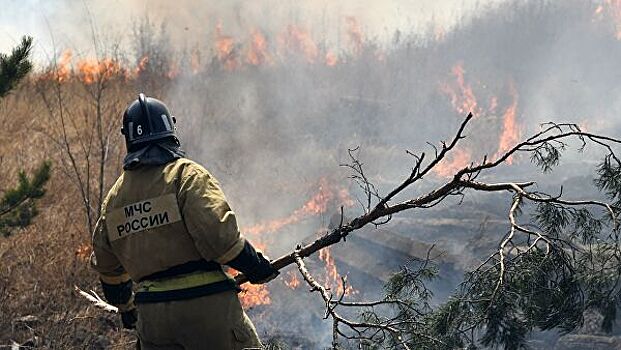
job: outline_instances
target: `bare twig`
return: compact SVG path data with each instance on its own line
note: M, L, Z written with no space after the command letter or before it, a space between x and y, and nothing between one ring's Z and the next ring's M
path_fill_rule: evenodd
M436 157L422 170L417 170L422 160L422 154L418 159L413 171L407 179L380 201L373 209L358 217L325 234L313 242L299 249L299 255L303 258L311 255L321 249L337 243L350 233L376 221L381 218L386 218L402 211L419 208L428 208L438 204L447 197L453 195L463 196L463 189L471 189L476 191L495 192L507 191L517 193L530 200L538 202L553 202L569 205L591 205L602 206L608 209L615 221L614 211L611 205L595 201L568 201L558 198L544 198L535 194L524 191L525 188L532 186L534 182L522 182L489 184L473 181L482 171L490 169L499 165L517 152L524 151L523 147L541 145L551 141L565 139L572 136L592 138L596 140L621 143L621 141L609 137L585 133L573 129L568 132L545 136L549 132L560 129L563 125L547 128L513 147L494 162L488 162L486 157L480 165L472 164L458 171L450 181L418 197L391 205L388 202L423 176L431 171L449 151L453 149L459 140L463 138L463 133L467 124L473 116L469 115L463 122L452 141L443 145L442 149L438 151ZM271 263L275 268L280 269L296 262L294 254L290 253L275 260ZM247 282L246 277L241 274L236 277L236 281L240 284ZM523 232L528 231L522 227L515 227Z
M319 292L323 299L326 307L325 318L331 317L333 320L333 348L336 349L338 345L338 339L335 335L340 334L345 336L339 329L339 324L344 324L360 336L361 336L364 330L369 329L376 329L386 331L395 337L395 339L400 339L400 333L399 329L392 325L390 321L385 323L356 322L343 317L335 311L336 307L341 303L333 301L333 294L315 280L306 267L297 250L294 253L294 259L299 271L308 285L311 287L311 292ZM411 349L402 341L401 348L408 350Z
M75 291L81 296L87 299L97 307L102 309L107 312L118 313L118 308L108 303L101 298L97 293L90 289L90 293L86 292L82 290L78 287L74 286Z

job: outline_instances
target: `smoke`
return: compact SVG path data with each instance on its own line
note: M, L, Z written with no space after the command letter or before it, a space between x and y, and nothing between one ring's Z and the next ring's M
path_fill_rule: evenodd
M0 43L3 49L21 29L38 37L40 51L50 52L48 26L23 14L30 11L36 18L45 17L57 39L57 50L65 46L82 48L86 56L91 47L90 30L119 38L125 50L135 50L139 38L130 34L147 14L154 29L162 22L166 27L152 49L134 52L134 59L160 52L172 52L169 63L178 62L176 70L164 64L159 68L172 70L174 78L158 91L156 82L145 82L140 86L147 93L157 90L178 118L180 133L190 156L204 164L220 181L244 228L290 215L329 182L336 189L346 189L354 197L362 194L348 178L352 171L339 165L350 162L348 149L363 162L369 179L384 193L408 174L412 159L404 150L434 152L426 143L449 139L467 112L458 106L476 107L477 114L459 153L468 160L480 160L483 154L494 155L502 148L502 135L531 135L543 121L575 122L593 131L615 136L619 131L621 106L618 63L621 58L621 42L618 38L619 20L614 14L614 3L578 0L466 2L455 8L452 1L421 1L333 2L323 1L201 2L164 0L148 2L88 1L77 7L68 1L51 4L40 1L12 3L0 18L8 38ZM503 231L507 203L498 197L473 196L461 206L447 205L421 213L405 214L386 227L392 234L412 240L434 242L441 240L458 268L477 258ZM581 194L591 194L583 178L593 167L595 152L565 157L562 170L553 174L552 179L538 176L527 159L518 158L485 180L539 180L542 188L568 183ZM249 237L264 244L269 255L278 256L327 226L342 203L336 195L330 209L317 217L303 219L272 234ZM280 316L263 314L287 333L302 328L282 320L288 315L304 315L310 304L321 310L320 301L283 288L273 290L272 306ZM379 242L364 242L354 247L369 250L350 254L367 254L386 270L402 263L392 249L373 250ZM265 54L259 64L249 62L248 56L255 29L265 38ZM301 318L311 339L324 339L331 325ZM362 290L382 282L359 271L352 284ZM444 178L438 173L405 195L415 196ZM450 274L437 295L447 295L460 274ZM358 204L344 208L350 218L362 212ZM261 331L273 333L268 321L258 324ZM353 266L343 257L340 268L343 273ZM226 51L219 53L217 41L226 39ZM192 58L201 57L199 67L192 67Z
M189 0L172 1L160 0L151 1L137 0L130 1L116 0L87 0L81 1L63 0L51 2L41 0L5 1L0 17L0 51L11 49L24 33L34 36L38 45L35 53L40 62L46 63L54 51L69 47L85 55L95 55L94 33L97 41L113 42L126 49L133 47L128 37L134 25L148 17L155 23L164 23L176 48L190 47L211 42L216 25L223 22L227 32L237 37L248 34L251 28L260 28L267 33L275 35L287 24L296 23L311 29L314 36L337 46L345 39L346 16L354 17L364 24L365 34L371 38L387 41L391 39L395 30L426 31L430 25L447 30L463 18L471 16L482 8L496 6L500 1L485 0L464 2L456 6L455 2L450 0L436 1L424 0L416 2L401 0L366 2L351 0L335 2L326 0L314 1L273 0L254 2L237 0L224 2L215 0L197 2Z
M320 61L309 62L303 52L285 54L274 63L257 66L244 63L245 35L238 36L223 22L224 32L240 44L236 52L239 64L230 70L222 66L203 74L182 76L167 96L179 113L189 119L190 130L182 127L190 152L216 173L238 211L242 226L285 216L316 191L319 179L324 178L347 187L354 196L361 193L345 178L351 173L338 165L349 161L347 150L359 146L359 156L371 180L384 192L407 174L412 161L405 149L433 151L424 143L445 140L453 135L464 114L455 108L445 86L454 90L459 102L467 96L461 89L470 88L480 108L463 145L472 161L499 151L507 111L513 111L519 134L528 135L536 131L540 123L551 121L576 122L594 131L614 135L619 129L619 89L615 69L621 54L613 18L595 16L597 4L583 1L509 2L456 24L453 29L439 35L424 36L413 32L395 31L389 44L367 39L359 53L351 49L339 53L339 64L331 66ZM405 214L387 227L393 234L425 242L440 242L440 247L458 260L453 266L458 269L484 254L506 231L507 198L475 196L460 206L444 205L433 211ZM527 159L517 159L494 176L482 178L490 181L535 179L554 192L564 183L581 195L592 194L583 176L594 168L583 159L595 159L596 152L584 154L571 153L563 159L563 167L550 178L537 175ZM328 222L329 213L323 217L283 229L270 237L267 251L275 256L284 252ZM355 271L355 259L340 251L340 272L350 272L353 288L370 290L381 282L374 276ZM394 252L351 243L351 255L362 254L388 269L403 263ZM311 302L279 304L279 299L273 298L271 307L277 315L298 315ZM437 296L447 296L461 275L444 270L435 291ZM330 332L327 323L307 327L311 339L322 339ZM442 178L430 176L427 182L407 195L415 195ZM268 36L269 52L278 52L278 41ZM349 217L360 213L359 207L345 208ZM463 85L455 71L463 68Z
M463 84L470 87L481 111L468 131L469 138L464 144L473 159L480 159L484 153L492 155L498 152L506 111L513 109L517 126L522 135L532 134L543 121L565 121L586 124L589 130L614 134L619 128L619 92L615 67L621 55L613 19L595 17L597 4L583 1L510 2L462 22L434 40L419 35L394 33L388 48L375 41L366 41L360 53L340 53L341 63L333 67L319 62L308 63L303 54L287 56L275 64L256 67L243 64L244 37L226 32L240 43L239 66L231 70L220 67L198 80L190 73L166 96L190 121L192 131L184 130L190 151L217 173L238 211L243 225L283 216L315 191L318 179L324 177L347 187L348 170L338 166L348 161L347 149L360 146L359 156L370 178L382 191L394 186L407 172L412 159L405 154L404 149L432 151L424 142L437 142L452 136L463 115L457 111L443 86L450 85L463 98L454 67L463 67ZM445 206L431 212L407 214L388 228L395 234L427 242L446 241L442 248L465 262L473 260L507 231L503 199L478 196L459 207ZM544 186L571 183L593 169L593 164L577 163L586 156L574 154L563 159L565 167L550 179L536 175L527 159L518 159L488 180L510 179L537 179ZM268 252L277 255L289 249L298 241L326 224L328 216L303 225L286 227L269 241ZM368 255L384 266L401 264L394 254L371 256L370 249L356 253ZM349 280L363 290L379 283L374 277L358 274ZM446 295L460 275L444 280L436 295ZM330 331L325 324L316 327L311 338L318 338ZM270 306L282 314L294 304L279 308L277 299ZM350 217L360 212L358 207L345 209ZM491 218L485 230L480 227L486 216ZM582 194L589 193L582 187L569 186ZM447 216L456 217L451 224L440 219ZM345 263L340 271L354 273ZM356 187L350 185L349 190L359 196ZM422 192L424 185L407 195ZM429 182L441 180L431 177Z
M191 142L190 150L198 157L209 161L223 176L242 183L238 201L247 205L256 200L246 197L247 187L260 192L256 206L247 215L259 218L271 207L265 205L265 199L283 195L282 184L308 184L328 174L343 178L338 165L348 161L347 149L361 146L360 157L365 163L371 177L385 187L393 185L406 170L397 165L408 160L404 149L424 149L426 141L436 142L450 137L463 116L455 111L441 86L455 82L453 67L460 65L465 69L464 78L474 91L484 112L472 123L470 140L465 142L473 158L497 152L503 125L503 113L516 101L517 124L523 136L531 133L544 121L566 121L582 123L599 130L614 128L617 124L619 90L616 81L609 73L614 71L619 47L617 39L604 20L599 23L593 19L595 4L581 1L509 4L461 23L441 40L429 43L414 35L394 39L389 48L379 50L375 41L368 41L358 56L343 54L345 62L333 67L289 57L272 65L260 67L248 66L232 71L221 69L199 76L188 75L177 80L178 84L167 96L179 114L190 117L192 127L185 138ZM226 33L240 43L239 62L243 61L243 43L247 39ZM293 185L293 195L299 195L304 186ZM493 99L498 106L494 112L488 112ZM280 208L291 204L278 199ZM378 60L378 50L384 58Z

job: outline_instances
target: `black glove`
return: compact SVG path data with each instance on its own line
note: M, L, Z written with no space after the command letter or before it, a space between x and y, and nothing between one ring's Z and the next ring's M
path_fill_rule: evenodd
M261 267L252 273L254 275L252 279L249 276L249 281L253 284L264 284L269 282L277 277L281 273L272 266L270 261L268 257L263 255L262 252L257 252L257 256L261 262Z
M132 280L130 280L117 284L109 284L101 281L102 288L104 296L109 303L118 307L121 305L125 305L131 302L133 293L132 290ZM130 309L127 306L126 309Z
M110 303L119 308L120 313L123 326L123 328L130 329L134 329L137 321L137 312L133 302L132 281L130 280L117 284L109 284L101 281L102 287L106 300Z
M246 241L243 249L238 256L226 264L243 273L247 276L249 281L254 284L262 284L271 281L279 275L279 271L272 266L270 262L261 252L257 252L251 244L247 241Z
M135 329L138 317L137 310L135 307L134 309L128 310L130 311L121 312L121 319L123 327L123 328L128 329Z

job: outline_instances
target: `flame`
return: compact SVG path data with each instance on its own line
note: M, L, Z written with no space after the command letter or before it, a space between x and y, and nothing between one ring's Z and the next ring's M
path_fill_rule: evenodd
M149 59L148 55L144 55L138 62L138 63L135 69L134 70L134 76L138 76L139 75L147 69L149 63Z
M247 42L242 42L231 36L224 34L222 22L218 22L215 27L215 32L213 46L215 60L220 63L221 68L228 71L234 71L246 65L253 66L260 66L274 63L277 58L285 59L301 55L310 64L321 63L333 67L346 61L341 59L334 49L329 48L325 43L317 43L309 30L302 26L295 24L288 24L276 38L276 42L272 44L260 29L253 29L250 33ZM72 50L64 50L58 59L52 72L40 75L41 78L66 82L75 76L86 85L109 79L117 75L121 75L127 80L134 79L147 70L151 59L146 55L139 58L135 67L123 67L117 58L84 59L74 62ZM351 52L355 54L361 53L365 43L365 37L360 24L355 17L347 16L345 20L345 29ZM195 74L203 71L204 60L201 60L201 52L198 48L194 48L189 55L188 64L188 72ZM162 73L170 79L174 79L181 74L182 65L178 62L171 62L168 72ZM375 53L376 59L381 62L386 60L386 53L378 49Z
M224 35L222 33L222 23L218 23L216 26L216 36L215 41L216 55L218 59L228 71L232 71L239 67L239 63L236 51L236 46L233 37Z
M338 58L336 54L334 52L330 51L326 53L325 58L325 62L327 66L333 67L337 65L338 63Z
M87 84L92 84L96 82L104 81L108 80L122 72L123 70L118 62L110 58L105 58L100 60L94 59L83 59L78 61L76 65L78 76L83 83Z
M240 301L242 305L245 309L260 305L267 305L271 304L271 300L268 285L264 284L258 285L247 283L242 286L242 291L239 296ZM254 247L259 251L264 251L265 246L262 242L254 240L253 243ZM229 267L227 273L233 276L237 274L237 271Z
M354 201L347 190L331 185L326 178L320 178L319 183L318 190L309 200L287 217L268 221L241 230L246 236L250 237L253 244L258 250L265 250L266 245L263 239L261 239L264 234L277 232L287 225L295 224L306 218L324 213L327 211L331 204L337 203L344 206L350 206L354 205ZM239 296L245 308L259 305L265 305L271 303L269 289L261 285L249 285L244 287L245 293ZM300 284L299 278L290 272L287 279L284 281L287 286L294 289ZM338 274L334 267L326 267L326 271L330 271L331 280L339 281ZM326 259L327 266L334 266L334 259ZM337 282L332 285L338 286Z
M465 115L472 112L474 116L479 116L483 110L479 107L477 99L471 86L465 79L465 70L462 62L460 62L451 68L451 73L455 79L453 82L441 84L439 89L444 93L449 96L453 108L461 115ZM472 156L470 150L463 148L455 148L438 164L433 168L433 172L438 176L443 177L449 177L470 164ZM490 100L490 107L495 109L495 100Z
M117 77L123 77L128 80L136 77L148 67L149 57L144 55L138 62L135 68L124 68L117 59L107 57L99 59L95 58L84 58L76 60L74 65L74 60L72 51L67 49L62 52L52 72L40 76L41 79L46 79L55 80L61 83L65 83L74 77L85 84L89 85L94 83L108 80Z
M345 18L347 25L347 34L354 54L358 54L362 51L363 43L363 34L360 25L358 21L355 17L351 16L346 16Z
M516 145L519 141L520 137L520 131L516 119L516 115L518 103L518 96L514 85L511 81L509 88L512 99L512 103L506 109L503 116L503 129L500 137L498 150L495 157L499 157ZM509 165L513 163L512 156L506 160Z
M45 74L43 74L41 78L46 79L55 80L60 83L67 82L71 78L72 74L72 70L71 65L73 58L73 54L71 50L68 49L63 51L58 59L52 72Z
M435 174L441 177L449 177L454 175L458 171L471 164L471 153L468 149L460 148L455 148L438 164L433 168Z
M477 117L486 114L495 115L499 108L498 96L491 96L489 99L489 106L485 109L479 105L477 98L471 85L465 81L465 70L461 61L450 70L455 79L453 82L445 83L440 86L440 90L444 93L449 96L452 106L461 116L471 112ZM508 93L511 98L511 102L504 110L502 119L503 123L499 138L497 150L494 157L500 157L518 143L521 135L517 121L518 94L513 81L510 80L508 86ZM466 148L456 149L434 169L436 174L443 177L451 176L457 171L469 165L472 154L470 150ZM511 157L506 160L508 164L512 164L513 160ZM483 89L487 86L482 84Z
M246 56L246 63L253 65L258 66L270 61L270 56L268 52L268 47L267 40L261 31L254 29L251 34L251 41L249 50Z
M470 84L466 84L464 75L465 71L463 65L464 64L460 62L453 67L451 71L455 78L454 82L441 85L439 89L449 96L454 109L461 115L465 115L471 113L476 116L480 115L482 111L478 104L477 99Z
M269 291L266 284L257 285L253 284L248 284L250 285L245 285L240 295L240 301L244 310L255 306L262 305L267 305L271 304L271 300L270 296Z
M333 200L338 199L341 204L345 206L351 206L355 203L346 189L337 189L330 185L326 179L322 178L319 182L319 187L318 192L311 197L305 204L286 217L257 224L242 230L245 234L254 235L259 235L265 233L271 233L276 232L289 225L294 224L308 217L324 213L327 209L329 203Z
M308 63L315 63L319 53L318 47L311 35L309 31L296 25L290 24L287 27L284 33L279 37L280 45L290 52L297 52L302 54Z
M218 22L215 27L215 32L213 46L215 55L214 59L221 64L222 69L229 71L234 71L246 65L253 66L261 66L274 63L276 57L284 59L295 56L302 56L308 64L322 63L331 68L342 62L337 53L323 44L317 43L309 30L302 26L294 24L287 25L280 35L276 36L276 43L271 43L263 32L258 29L252 29L247 41L243 42L229 35L224 34L222 22ZM65 82L75 75L84 83L89 84L108 79L120 74L128 80L136 78L149 67L150 59L147 55L141 57L134 68L123 67L118 60L113 58L93 59L84 59L74 62L73 55L72 50L65 50L59 58L53 73L42 75L43 78L54 79L60 82ZM364 35L358 20L354 17L349 16L345 18L347 36L353 53L357 54L362 51L364 44ZM189 55L188 64L188 71L193 74L202 73L204 63L201 59L201 52L198 48L194 48ZM167 73L162 73L171 80L181 73L180 62L172 62ZM375 55L378 61L385 60L386 54L378 50ZM75 63L76 71L72 70Z
M332 290L336 290L337 296L344 295L350 295L358 293L351 285L344 286L343 280L337 269L334 259L331 255L331 251L330 248L325 248L319 251L319 259L325 263L325 276L324 285Z

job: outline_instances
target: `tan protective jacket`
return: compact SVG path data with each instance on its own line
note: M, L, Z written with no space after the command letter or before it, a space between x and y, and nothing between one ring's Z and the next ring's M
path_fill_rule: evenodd
M188 159L182 158L160 166L145 166L132 170L124 171L109 192L103 204L102 211L93 234L93 255L90 263L100 274L102 281L109 284L118 284L131 279L137 282L146 276L189 262L203 259L224 264L236 257L244 247L245 239L240 236L234 212L230 208L216 179L202 166Z

